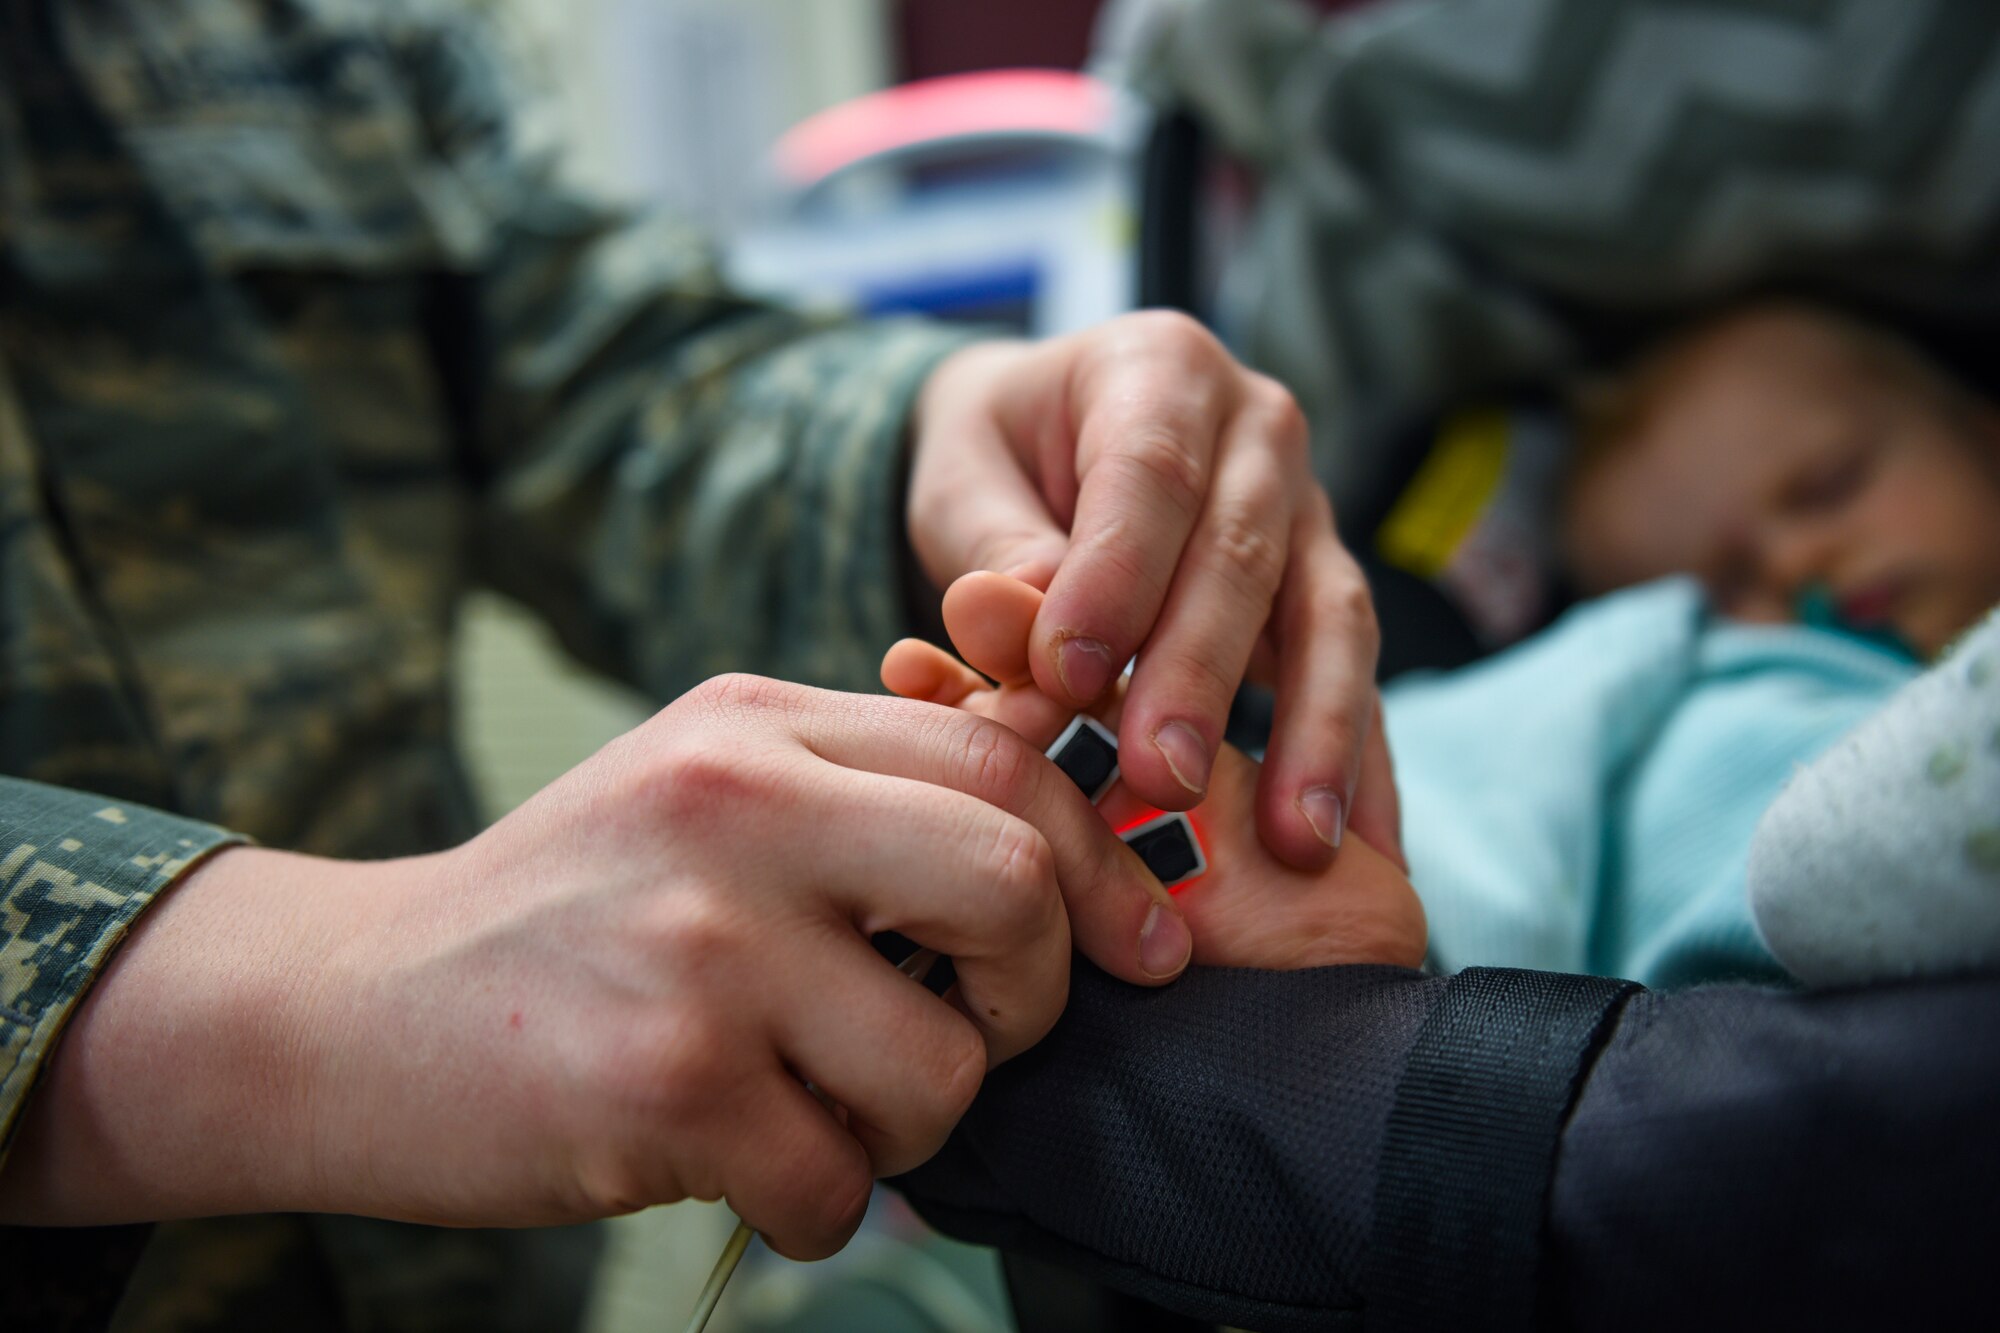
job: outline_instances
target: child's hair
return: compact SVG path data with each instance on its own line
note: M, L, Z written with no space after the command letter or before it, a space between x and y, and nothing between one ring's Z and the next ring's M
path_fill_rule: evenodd
M1974 393L1947 374L1904 338L1831 308L1794 300L1764 300L1697 318L1662 339L1621 371L1585 380L1574 387L1570 396L1576 443L1569 476L1572 493L1589 473L1643 430L1714 335L1741 324L1770 319L1793 319L1813 323L1836 335L1864 369L1916 391L1970 431L1984 406Z

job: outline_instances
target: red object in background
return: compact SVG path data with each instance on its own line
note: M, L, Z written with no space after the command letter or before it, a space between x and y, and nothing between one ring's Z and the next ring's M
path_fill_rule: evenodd
M781 174L796 185L807 186L861 160L939 140L980 136L1041 134L1084 139L1102 132L1110 117L1111 101L1102 85L1085 74L1042 69L1010 69L942 77L906 83L835 106L795 126L778 144L774 154Z
M1089 55L1091 38L1102 0L899 0L897 28L900 45L900 78L908 80L976 70L1023 66L1080 68ZM1327 12L1355 8L1375 0L1317 0L1317 7Z

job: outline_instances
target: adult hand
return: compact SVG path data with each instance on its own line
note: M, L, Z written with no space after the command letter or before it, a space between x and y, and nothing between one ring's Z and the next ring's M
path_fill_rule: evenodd
M912 546L926 574L940 590L965 572L994 569L1048 592L1033 633L1032 676L1043 693L1075 709L1099 701L1134 653L1139 659L1119 733L1126 780L1139 797L1164 809L1190 809L1206 794L1234 691L1247 675L1276 685L1276 724L1257 790L1256 825L1263 842L1286 863L1307 871L1327 865L1348 826L1400 860L1391 778L1377 720L1373 678L1379 635L1365 579L1335 535L1330 503L1309 469L1307 428L1294 398L1276 382L1241 367L1200 325L1180 315L1150 311L1047 342L977 344L943 363L926 386L916 414L908 521Z
M1191 940L1174 903L1056 768L999 723L938 707L732 677L705 684L590 759L459 850L367 866L246 848L220 852L146 914L73 1023L0 1179L0 1222L85 1223L250 1211L352 1212L434 1223L504 1225L574 1222L686 1197L725 1198L784 1254L830 1254L858 1224L872 1177L910 1169L940 1147L990 1066L1041 1038L1065 1000L1071 942L1126 981L1161 982L1185 967ZM898 973L867 942L890 929L955 958L959 985L949 1004ZM843 1110L837 1115L810 1095L808 1080Z
M1360 963L1420 966L1427 939L1424 910L1406 874L1357 834L1331 866L1305 872L1280 862L1262 845L1254 830L1255 761L1226 743L1218 748L1208 795L1190 815L1209 862L1205 874L1173 891L1194 932L1194 962L1205 966L1289 969ZM962 577L944 594L944 623L963 662L933 644L907 639L888 650L882 668L883 684L902 697L947 704L999 720L1037 748L1051 745L1074 714L1042 693L1030 679L1027 638L1044 598L1031 584L981 571ZM1120 781L1099 798L1096 812L1113 829L1126 829L1155 813ZM1094 712L1101 722L1118 727L1123 692L1115 685Z

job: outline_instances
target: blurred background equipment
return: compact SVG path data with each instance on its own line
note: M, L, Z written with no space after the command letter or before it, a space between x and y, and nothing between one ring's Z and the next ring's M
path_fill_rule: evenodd
M1049 70L1011 70L943 76L879 92L824 111L787 133L772 154L768 204L756 221L728 241L731 276L741 288L800 303L842 306L873 316L912 314L991 325L1034 337L1082 329L1133 307L1134 170L1144 117L1132 99L1083 73Z

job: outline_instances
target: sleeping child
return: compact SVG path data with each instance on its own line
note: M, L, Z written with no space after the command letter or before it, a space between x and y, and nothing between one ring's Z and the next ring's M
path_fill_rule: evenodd
M1805 921L1812 949L1848 955L1865 927L1801 899L1798 818L1759 843L1758 909L1776 928L1760 934L1746 885L1756 824L1793 772L1884 706L1950 643L2000 599L2000 416L1880 334L1801 307L1757 307L1678 338L1593 402L1564 506L1563 540L1577 584L1601 593L1531 640L1470 669L1394 684L1383 699L1401 798L1410 876L1354 838L1325 873L1305 876L1261 854L1250 813L1255 761L1228 750L1195 820L1212 869L1179 894L1196 934L1196 962L1286 966L1355 961L1501 964L1622 975L1656 986L1787 975ZM1959 682L1945 707L1930 676L1908 696L1933 698L1910 741L1872 744L1839 790L1861 787L1837 817L1848 839L1872 837L1883 812L1866 799L1871 773L1885 793L1914 772L1943 799L1897 804L1898 818L1944 820L1908 876L1854 888L1854 903L1901 893L1905 920L1949 922L1958 953L1931 960L1918 945L1939 928L1888 932L1878 911L1866 924L1879 946L1860 974L1814 957L1796 966L1812 979L1842 979L1999 957L2000 881L2000 832L1979 822L2000 818L2000 628L1991 622L1932 673ZM945 624L969 666L930 646L906 640L884 659L883 681L893 692L982 711L1046 746L1069 718L1030 683L1025 646L1040 592L997 574L964 578L946 596ZM1119 828L1149 813L1114 789L1099 808ZM1826 846L1826 827L1806 819L1808 845ZM1804 790L1814 811L1835 798ZM1118 699L1099 710L1115 728Z
M1580 455L1572 470L1562 527L1569 574L1587 592L1601 592L1673 574L1694 575L1716 610L1733 619L1777 624L1830 610L1850 628L1894 636L1929 660L2000 599L2000 411L1949 380L1901 342L1836 315L1796 305L1765 305L1730 314L1667 344L1611 388L1583 395Z

